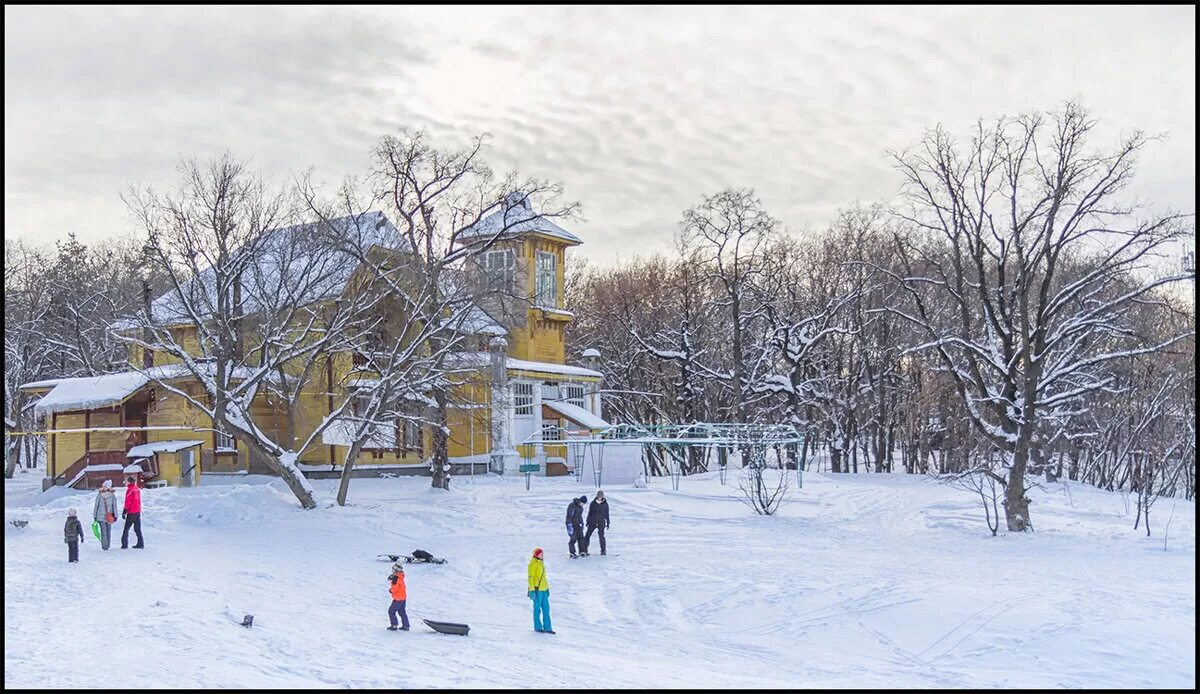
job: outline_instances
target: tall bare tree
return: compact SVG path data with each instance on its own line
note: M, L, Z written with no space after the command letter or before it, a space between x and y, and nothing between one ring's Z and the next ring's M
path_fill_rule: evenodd
M1187 337L1186 332L1148 342L1134 329L1129 312L1160 288L1187 278L1189 274L1149 275L1156 254L1172 245L1184 231L1186 218L1178 213L1139 218L1136 207L1121 200L1134 174L1136 156L1151 139L1136 131L1110 151L1089 152L1089 138L1096 124L1078 105L1069 102L1060 113L1003 118L989 126L979 123L969 143L963 148L940 126L911 151L893 156L905 180L904 205L898 213L914 232L897 238L904 272L884 271L904 289L904 300L889 308L924 335L914 351L930 351L950 377L975 426L993 445L1009 454L1004 503L1008 530L1032 530L1025 479L1037 431L1044 420L1067 417L1086 395L1112 387L1111 365L1118 360L1153 353Z

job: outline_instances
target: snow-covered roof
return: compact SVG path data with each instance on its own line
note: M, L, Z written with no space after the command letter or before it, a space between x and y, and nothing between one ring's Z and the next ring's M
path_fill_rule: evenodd
M521 360L506 357L505 364L508 370L543 372L570 375L602 378L603 374L597 371L581 367L562 364Z
M544 405L561 414L568 419L590 429L606 428L611 425L598 416L583 408L570 402L554 400L555 401L543 401Z
M588 348L581 354L585 358L598 358L602 355L599 350L595 348Z
M70 410L94 409L118 405L148 382L148 378L144 374L136 372L121 373L90 377L58 379L51 390L36 403L35 412L41 414ZM33 384L27 384L22 388L37 387L45 387Z
M137 473L142 473L143 471L142 467L138 464L134 463L128 465L124 467L123 472L132 474Z
M572 244L583 244L582 239L559 226L549 219L538 217L532 208L527 197L520 193L512 193L506 198L504 208L485 217L476 224L460 233L459 238L464 240L490 237L499 234L503 237L511 237L531 233L537 233L566 241Z
M340 418L333 421L321 434L322 444L348 446L352 445L357 424L350 419ZM395 426L378 425L371 428L366 437L362 447L366 449L391 449L397 447Z
M516 359L510 357L505 359L506 368L510 371L517 371L547 373L595 378L603 378L603 374L597 371L577 366L545 362L540 362ZM453 366L459 366L465 368L479 368L490 364L491 354L486 352L459 352L448 356L447 363Z
M134 458L142 458L149 457L158 452L166 452L171 453L204 444L201 440L174 440L172 441L162 441L139 445L131 448L127 453L127 457Z
M508 331L488 313L477 305L472 305L465 313L459 325L459 332L470 335L481 335L502 336L507 335Z
M319 301L340 294L359 264L356 256L347 249L325 253L330 234L336 234L344 246L368 250L375 247L402 250L410 248L407 241L382 212L374 211L331 220L328 225L312 222L270 230L254 249L254 261L242 275L242 294L245 311L254 312L270 306L262 303L263 297L288 296L289 303L296 300L290 293L301 292L300 303ZM207 307L215 305L215 272L210 267L185 285L182 290L188 297L187 303L206 313ZM154 323L167 324L192 321L176 290L172 290L152 301L151 313ZM114 330L135 328L138 322L123 317L111 325Z
M182 363L155 367L142 371L131 371L95 376L44 380L21 385L22 390L52 387L35 405L35 413L39 415L72 410L90 410L118 405L153 380L166 380L190 376L191 372ZM235 372L234 377L245 377L249 369L243 369L246 373Z

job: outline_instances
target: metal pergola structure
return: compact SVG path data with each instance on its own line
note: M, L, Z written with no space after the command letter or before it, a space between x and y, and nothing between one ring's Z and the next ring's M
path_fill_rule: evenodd
M765 466L768 448L803 446L804 436L789 424L692 423L652 425L622 424L596 429L570 429L562 427L545 427L542 431L533 433L516 447L523 460L521 468L527 475L527 488L529 474L540 467L539 454L543 455L547 446L566 447L576 481L582 481L582 471L590 455L595 486L601 487L604 446L636 444L662 447L670 452L682 453L692 447L716 448L721 485L726 483L729 451L741 449L749 453L751 465ZM681 455L668 455L673 489L678 490L682 474ZM797 484L803 484L801 466L796 464Z

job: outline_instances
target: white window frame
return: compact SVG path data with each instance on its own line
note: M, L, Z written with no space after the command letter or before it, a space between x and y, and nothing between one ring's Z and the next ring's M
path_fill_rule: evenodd
M555 253L543 251L537 251L536 255L535 294L537 305L552 308L557 308L557 257Z
M516 274L516 257L514 251L510 249L487 251L485 258L485 271L487 275L489 287L499 289L511 291L514 287Z
M403 431L403 438L402 447L409 450L421 450L423 445L420 423L409 420L404 420Z
M534 384L527 382L514 382L512 386L514 416L521 417L527 416L532 417L533 413L534 395Z
M220 431L216 431L216 450L236 450L236 438L230 435Z
M587 409L585 402L587 390L586 386L581 383L563 383L561 388L564 400L569 403Z
M563 441L562 420L556 419L543 420L541 436L542 440L549 441Z

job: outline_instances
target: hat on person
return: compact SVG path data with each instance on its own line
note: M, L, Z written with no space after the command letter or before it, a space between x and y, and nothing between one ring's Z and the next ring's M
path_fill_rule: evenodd
M583 503L587 503L587 499L586 495L581 495L577 500Z
M110 479L105 479L102 485L103 490L104 489L111 489L112 487L112 480Z
M69 508L68 511L68 516L70 517L74 517L78 514L75 508Z
M598 500L602 500L605 498L604 493L602 490L597 490L595 497Z
M532 556L535 557L540 558L543 554L543 550L539 547L533 549Z
M404 573L403 565L401 562L396 562L392 567L393 573Z

